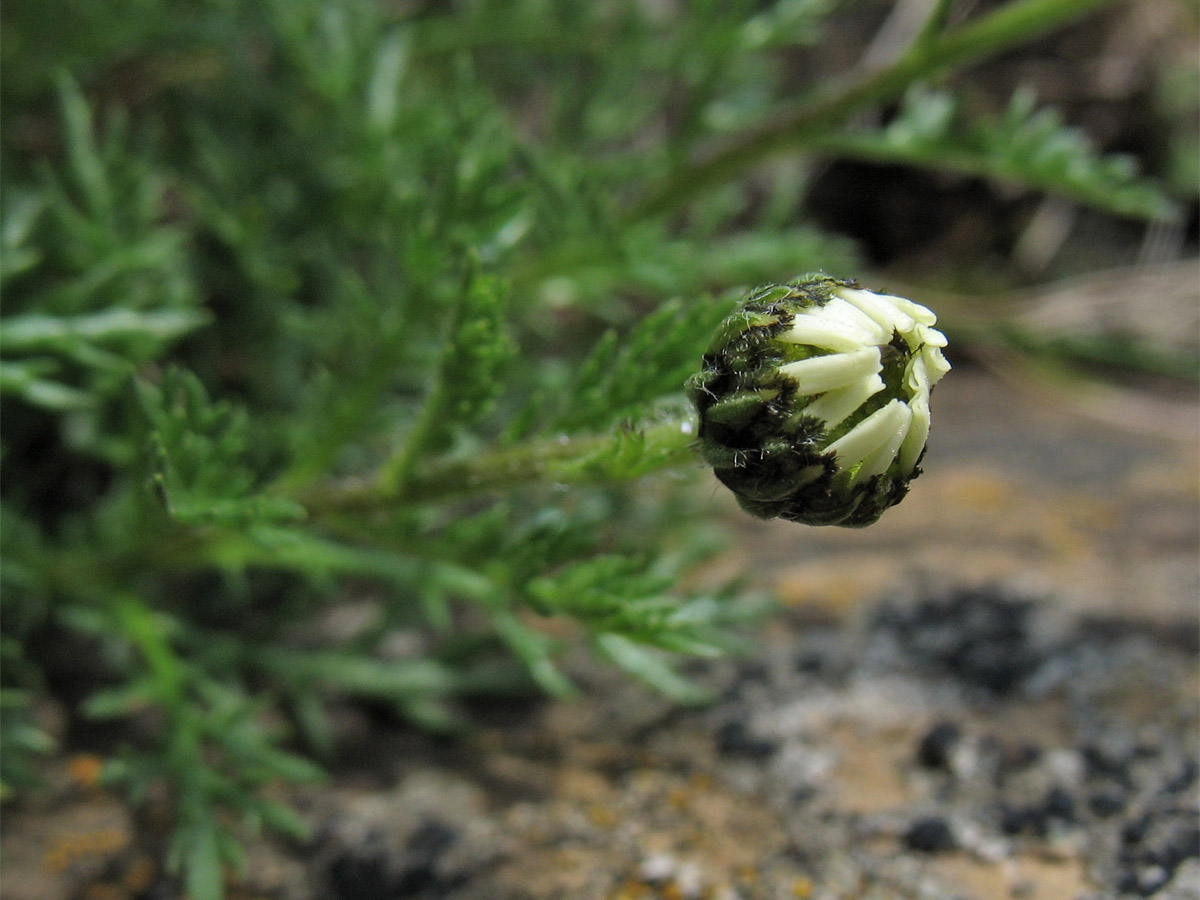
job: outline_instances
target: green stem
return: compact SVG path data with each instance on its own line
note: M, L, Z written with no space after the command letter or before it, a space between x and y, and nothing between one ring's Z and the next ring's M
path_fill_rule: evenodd
M116 601L114 607L118 619L126 635L141 654L153 677L153 681L159 700L175 719L179 716L184 706L184 691L185 675L151 610L135 595L124 593Z
M954 0L934 0L933 5L915 40L915 46L927 46L938 38L944 31L948 23Z
M817 91L812 97L755 128L747 130L722 149L702 160L678 171L661 186L632 207L625 215L627 221L638 221L671 210L717 184L731 179L753 166L782 152L805 146L861 108L898 97L915 82L975 63L1054 29L1112 2L1108 0L1019 0L950 33L928 36L915 42L903 56L887 66L861 75L857 80Z
M384 465L377 478L375 490L394 500L408 494L408 483L416 466L422 455L443 429L450 379L462 376L455 372L455 341L463 326L468 307L469 293L478 268L478 259L472 253L443 344L433 381L425 397L416 421L403 445Z
M375 491L391 498L408 493L407 484L417 461L434 432L435 427L443 412L445 392L445 373L439 369L433 386L424 401L418 418L400 451L390 458L378 476Z
M594 484L633 479L663 469L678 467L694 461L694 424L689 420L671 419L607 434L576 435L532 441L459 460L437 462L413 471L404 488L403 501L425 503L467 495L506 490L532 483L550 484ZM395 507L396 497L380 491L377 481L362 481L327 487L300 500L313 515Z
M1123 215L1154 220L1170 220L1179 213L1170 202L1150 188L1131 185L1127 190L1115 190L1110 185L1098 186L1088 182L1068 183L1060 175L1015 167L1011 159L976 151L936 146L902 146L884 143L873 135L835 133L814 138L808 145L812 151L842 158L905 165L986 178L1034 188L1048 194L1057 194L1077 202Z

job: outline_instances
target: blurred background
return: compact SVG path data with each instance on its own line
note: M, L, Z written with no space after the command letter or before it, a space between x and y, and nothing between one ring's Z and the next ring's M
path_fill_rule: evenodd
M466 734L440 738L368 703L332 710L336 749L323 785L277 789L312 831L305 839L245 838L246 868L226 871L228 896L250 898L980 898L1200 897L1196 740L1200 578L1200 141L1197 6L1185 0L1115 2L957 69L947 67L792 133L788 118L902 61L934 16L959 29L1012 5L992 0L779 0L775 2L453 2L449 1L6 2L0 15L4 316L75 315L131 306L149 317L108 344L64 344L14 328L6 345L3 475L9 549L119 534L122 511L107 503L142 442L124 393L129 374L179 361L252 413L254 463L296 480L359 470L380 451L378 436L348 450L322 446L321 432L342 427L346 385L394 377L401 397L423 381L442 314L469 254L513 284L512 320L532 364L507 385L514 398L559 388L605 327L628 328L668 298L690 303L820 268L935 308L956 370L937 388L926 471L903 504L865 532L750 521L707 475L680 488L733 538L690 579L715 585L736 578L779 606L744 654L685 667L716 699L684 709L580 657L567 663L587 699L477 701ZM2 887L10 900L146 900L186 895L162 862L170 805L153 792L134 808L98 774L125 734L74 714L97 672L44 616L55 599L24 602L23 557L5 549L14 584L4 685L26 691L33 730L5 738L34 743L38 791L5 800ZM370 348L383 335L409 351L383 376ZM744 150L728 167L704 167L729 146ZM262 592L285 606L291 581Z

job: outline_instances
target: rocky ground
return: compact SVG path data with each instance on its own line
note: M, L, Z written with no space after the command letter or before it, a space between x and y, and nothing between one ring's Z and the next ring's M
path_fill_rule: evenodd
M1198 813L1198 644L1200 451L1194 390L1130 384L1102 391L1014 390L1005 376L966 363L936 391L936 429L922 476L907 501L865 532L746 521L739 546L718 568L750 568L783 602L747 656L697 665L692 674L715 693L712 705L675 707L612 675L581 668L589 694L575 703L525 702L480 708L476 730L455 741L348 721L343 760L333 784L298 800L315 836L306 846L251 845L248 871L231 896L285 900L440 898L455 900L796 900L800 898L1096 900L1121 897L1200 898L1200 817ZM118 800L90 786L93 760L73 756L55 761L49 794L5 810L2 891L6 900L127 900L176 897L149 854L162 823L132 820Z

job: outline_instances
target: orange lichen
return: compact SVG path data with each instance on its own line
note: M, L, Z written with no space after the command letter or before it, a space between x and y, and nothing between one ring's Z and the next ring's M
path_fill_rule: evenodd
M588 816L591 822L598 827L611 828L617 824L618 818L614 810L609 806L598 803L588 806Z
M66 766L67 774L74 783L86 788L94 788L98 786L105 762L95 754L81 753L72 756L68 761Z
M46 870L55 873L63 872L82 860L114 854L126 847L129 841L129 833L123 828L115 826L88 832L66 834L56 839L43 857L43 865Z
M129 900L133 895L120 886L107 883L100 883L88 886L84 893L85 900Z
M138 895L148 890L153 884L158 875L158 868L155 862L151 857L142 855L133 860L127 868L122 877L122 884L131 894Z

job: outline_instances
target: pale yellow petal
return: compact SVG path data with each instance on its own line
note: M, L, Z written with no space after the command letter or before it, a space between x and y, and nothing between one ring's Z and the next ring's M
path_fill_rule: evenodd
M884 472L890 467L908 434L913 418L911 409L899 401L895 401L884 408L894 410L889 416L889 429L886 441L871 453L867 454L855 476L856 481L864 480Z
M858 423L853 428L827 448L837 455L839 467L851 468L863 460L870 454L887 444L908 417L908 410L901 400L893 400Z
M794 318L790 329L781 333L777 339L783 342L807 345L840 352L850 352L876 343L874 334L852 325L819 315L799 315Z
M800 394L818 394L847 385L879 372L882 368L879 349L875 346L849 353L841 353L809 358L781 366L779 372L797 381Z
M884 383L877 373L869 377L861 379L849 385L827 392L813 400L805 409L805 413L823 420L831 430L843 421L873 395L884 389Z
M860 310L887 330L889 337L893 331L906 335L916 329L916 323L912 318L892 304L886 296L863 290L850 288L838 288L837 295Z

